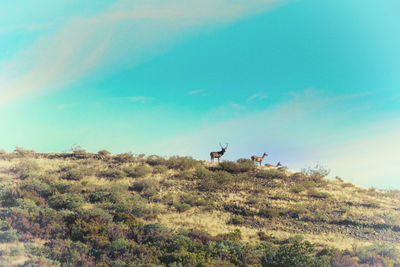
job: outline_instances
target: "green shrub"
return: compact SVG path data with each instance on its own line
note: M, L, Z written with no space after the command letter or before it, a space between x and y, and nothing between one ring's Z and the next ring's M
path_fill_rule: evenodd
M244 218L242 216L238 215L233 215L235 216L232 216L228 222L228 224L239 225L243 225L245 222Z
M111 156L111 153L109 151L105 150L100 150L99 152L98 150L98 155L103 158L107 158Z
M130 190L135 190L133 191L141 192L148 189L155 187L157 185L157 181L156 180L151 178L146 178L148 179L142 179L134 182L130 188Z
M107 169L100 172L100 176L103 177L113 180L117 179L121 179L126 177L126 172L118 169Z
M219 240L225 240L236 241L240 241L242 239L242 235L240 229L235 229L234 231L226 234L219 234L215 237Z
M3 188L1 188L0 193L0 202L2 207L11 207L16 205L18 203L16 202L19 197L20 193L17 189L11 186L7 186Z
M162 174L167 172L168 170L168 168L166 166L162 165L158 165L154 167L153 168L153 173L156 174Z
M295 266L304 267L331 266L327 260L320 259L315 256L315 250L313 245L307 241L300 242L295 240L294 242L277 247L273 247L268 250L262 260L262 266L265 267Z
M168 161L165 159L161 157L154 155L149 156L146 160L146 163L150 165L151 166L163 166L167 165Z
M197 167L199 164L199 162L191 157L185 157L173 156L175 157L170 157L167 162L167 166L172 169L187 170Z
M230 173L235 174L252 171L253 169L254 171L255 167L252 161L245 159L240 159L235 163L236 162L227 161L221 162L220 165L221 169Z
M324 199L329 197L330 196L329 193L324 192L320 192L314 189L309 189L307 193L308 195L308 196L316 198Z
M267 208L269 207L260 209L258 215L261 217L269 218L271 219L279 217L279 210L272 208Z
M304 186L300 185L294 185L296 186L292 186L290 189L291 192L295 193L299 193L305 191L306 189Z
M134 162L135 160L134 155L133 157L132 153L123 153L119 154L115 156L114 155L114 160L120 163L125 163Z
M189 210L191 207L192 206L186 203L175 202L173 205L175 209L179 212L183 212Z
M257 204L261 202L261 199L253 196L252 196L247 199L246 204L248 204L252 205Z
M258 170L255 175L257 178L266 179L283 179L287 178L287 177L286 173L275 169L270 169L266 170Z
M354 184L350 183L345 183L341 184L342 189L343 188L350 187L354 187Z
M181 171L174 177L180 179L191 180L193 179L195 175L193 171L191 170L185 170Z
M16 165L14 168L14 172L20 177L18 178L24 179L31 176L32 174L40 169L38 164L35 160L31 159L21 159Z
M51 207L57 210L66 209L72 210L76 209L82 205L83 201L83 197L79 194L74 194L67 193L63 194L57 194L49 198L48 203Z
M180 201L183 203L190 204L188 205L195 206L201 206L209 204L210 203L206 200L197 195L191 194L184 194L180 196Z
M78 181L82 180L85 176L86 175L84 171L81 169L73 169L69 171L68 171L65 176L64 178L68 180Z
M400 250L395 247L388 244L382 243L376 243L374 244L369 246L358 248L356 251L356 256L358 257L361 264L369 264L373 265L374 264L374 260L379 258L380 257L381 257L383 262L386 259L396 263L400 262Z
M196 175L199 179L201 179L199 186L200 190L207 191L220 189L233 182L233 176L229 173L225 171L220 171L212 172L205 169L201 169L197 170Z
M18 241L19 237L16 231L12 229L4 231L0 231L0 243L8 243Z
M42 181L38 179L31 179L29 178L25 180L24 181L21 185L21 189L24 189L28 191L29 192L35 192L40 196L44 198L46 198L52 195L55 191L55 189L45 182Z
M152 173L152 169L150 166L146 165L138 165L140 166L132 167L127 167L123 168L123 170L126 174L127 176L135 178L143 177L151 173Z

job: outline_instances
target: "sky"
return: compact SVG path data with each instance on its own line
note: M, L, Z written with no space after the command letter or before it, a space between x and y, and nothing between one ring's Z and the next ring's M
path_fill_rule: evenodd
M0 147L10 152L17 146L42 152L67 152L75 143L92 153L105 148L113 153L129 152L165 156L180 155L209 160L209 152L219 150L219 143L229 143L224 159L233 160L268 153L264 163L276 164L279 160L290 169L298 170L320 164L331 170L330 175L362 186L383 189L400 189L400 51L400 2L396 0L337 0L333 1L303 0L101 0L94 1L62 0L16 1L3 0L0 4Z

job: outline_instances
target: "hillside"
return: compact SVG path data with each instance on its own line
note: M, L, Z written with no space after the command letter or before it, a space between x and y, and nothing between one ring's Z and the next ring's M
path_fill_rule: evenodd
M101 150L98 154L89 154L82 150L76 150L72 153L46 154L19 149L14 153L1 153L0 158L1 210L0 233L0 266L208 266L400 266L400 191L383 192L359 187L336 178L326 178L324 169L310 169L304 172L292 172L284 168L256 166L249 160L241 159L236 162L211 163L186 157L174 157L167 159L156 156L134 156L128 153L116 155Z

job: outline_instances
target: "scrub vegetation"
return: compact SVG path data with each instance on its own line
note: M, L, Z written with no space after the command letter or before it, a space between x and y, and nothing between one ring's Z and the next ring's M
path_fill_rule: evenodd
M319 166L298 172L292 172L284 168L257 166L249 160L243 159L233 162L212 163L179 156L167 158L128 153L113 155L104 149L93 155L78 147L69 153L36 153L19 147L12 153L0 152L0 266L337 266L400 266L400 195L398 191L387 192L357 187L338 178L332 179L326 178L328 172Z

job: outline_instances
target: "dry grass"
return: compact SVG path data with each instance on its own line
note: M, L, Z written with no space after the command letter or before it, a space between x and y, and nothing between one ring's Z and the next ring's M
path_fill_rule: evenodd
M314 188L319 192L327 193L327 199L311 197L307 194L308 188L304 191L299 193L293 193L290 189L293 185L291 179L266 181L262 179L255 178L236 184L234 191L227 188L218 191L198 192L198 180L188 180L174 178L180 171L169 169L163 174L147 174L143 179L151 178L158 182L159 186L156 196L147 200L150 208L158 211L155 220L172 229L176 230L182 227L202 229L213 235L228 233L236 229L241 229L243 241L253 244L260 242L257 232L262 231L271 236L278 238L287 238L296 234L301 234L308 240L318 244L327 245L341 249L351 249L354 245L359 247L369 245L372 241L355 235L353 230L348 227L344 229L334 225L328 225L328 221L319 221L318 213L327 213L329 219L339 220L348 219L370 223L377 223L384 224L391 219L395 223L396 217L391 215L396 214L400 205L400 197L386 195L380 192L350 185L337 179L322 179L323 186ZM165 202L159 203L152 200L162 201L164 197L176 202L181 194L190 194L197 195L201 198L214 201L212 210L205 211L202 207L193 207L186 211L179 213ZM77 161L57 159L35 159L40 167L41 172L52 173L57 172L61 167L76 163L81 164L86 164L99 171L110 168L104 161L86 160ZM88 175L78 182L72 181L67 183L82 183L82 189L90 190L94 187L104 187L111 188L116 185L130 186L139 179L127 177L115 180ZM235 205L246 208L254 214L244 218L246 223L239 226L227 224L233 214L225 209L225 205ZM265 207L269 207L289 213L295 211L303 212L302 216L307 216L311 221L293 218L288 215L281 214L275 219L262 218L256 215L259 210ZM0 160L0 183L7 183L12 182L15 176L11 170L20 159ZM218 162L201 161L202 167L218 167ZM122 170L124 166L135 166L141 163L128 163L119 166ZM400 242L386 241L383 237L382 242L389 242L399 248ZM324 231L315 231L317 227L327 226ZM262 166L256 168L264 170L276 168ZM86 209L91 208L91 204L86 203L82 208ZM260 222L257 226L252 225L249 221ZM257 200L254 204L247 201L252 198ZM14 261L24 262L23 256ZM286 170L288 176L294 173ZM0 248L6 244L0 244Z

